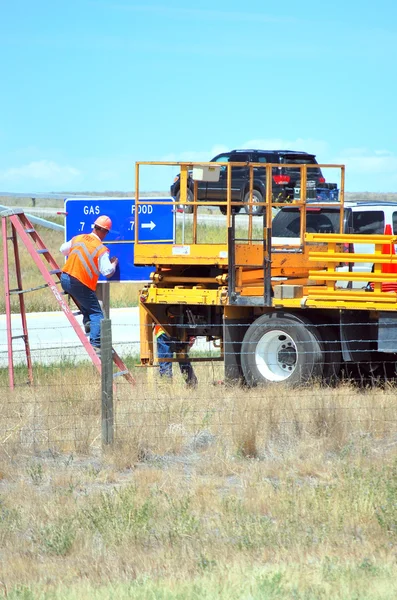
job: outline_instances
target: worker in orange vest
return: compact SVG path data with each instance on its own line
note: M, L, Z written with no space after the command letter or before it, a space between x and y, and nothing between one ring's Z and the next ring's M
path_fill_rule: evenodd
M111 229L113 223L107 215L100 215L94 223L92 233L77 235L60 247L60 251L63 255L68 257L60 277L61 285L65 292L75 299L83 315L83 322L90 335L90 343L98 354L100 353L100 323L104 316L96 294L96 287L100 273L108 279L115 273L118 262L116 257L109 258L109 250L102 242Z
M192 337L186 342L182 341L177 338L168 335L161 325L156 324L154 328L154 335L157 345L157 355L159 359L173 358L174 353L186 352L193 344L196 338ZM179 365L181 373L188 387L195 387L198 381L190 361L188 357L179 361ZM172 370L172 362L164 361L159 362L159 370L160 376L171 379L173 375ZM170 307L165 310L171 326L174 326L176 314L174 310Z

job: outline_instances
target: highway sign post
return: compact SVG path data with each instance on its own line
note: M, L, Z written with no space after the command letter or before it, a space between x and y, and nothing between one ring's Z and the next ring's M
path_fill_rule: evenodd
M112 221L112 230L106 237L104 244L110 249L110 256L115 256L120 260L115 273L110 280L100 276L99 282L107 281L138 282L148 281L153 268L144 266L134 266L134 257L135 226L136 222L135 213L136 207L134 198L94 198L65 198L65 239L69 240L74 236L84 233L91 233L93 224L97 217L101 215L108 215ZM171 204L159 204L159 202L172 201L172 198L144 198L144 201L151 203L139 205L138 225L139 229L139 241L162 243L173 243L175 239L175 206Z

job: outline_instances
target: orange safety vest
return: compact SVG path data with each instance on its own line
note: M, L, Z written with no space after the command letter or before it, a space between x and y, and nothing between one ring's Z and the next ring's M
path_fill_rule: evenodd
M99 258L109 250L96 235L90 234L82 234L72 238L72 242L71 249L64 267L62 271L77 279L82 283L92 290L95 291L100 273L99 268Z
M167 335L165 331L160 325L156 324L154 328L154 335L156 339L160 336L164 334L166 334Z

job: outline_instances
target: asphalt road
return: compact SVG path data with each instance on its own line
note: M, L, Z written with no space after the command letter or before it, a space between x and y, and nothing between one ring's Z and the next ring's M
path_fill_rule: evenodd
M33 363L50 364L66 360L79 361L88 359L86 351L63 312L47 312L45 313L28 313L27 318L29 340ZM112 332L113 346L120 356L139 355L139 320L137 307L113 309L109 310L112 323ZM0 315L0 367L6 367L8 363L8 353L6 323L6 315ZM26 360L23 339L18 339L13 341L14 357L14 364L24 364ZM16 314L12 316L12 335L22 335L22 327L20 315ZM214 347L203 338L199 338L194 345L194 349L206 351ZM81 321L82 317L76 317Z

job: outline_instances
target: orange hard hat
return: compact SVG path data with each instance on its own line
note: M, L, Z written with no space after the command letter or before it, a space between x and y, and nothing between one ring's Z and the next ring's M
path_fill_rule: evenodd
M94 227L95 225L103 229L110 231L112 227L112 223L111 219L107 216L106 215L102 215L98 217L94 223Z

